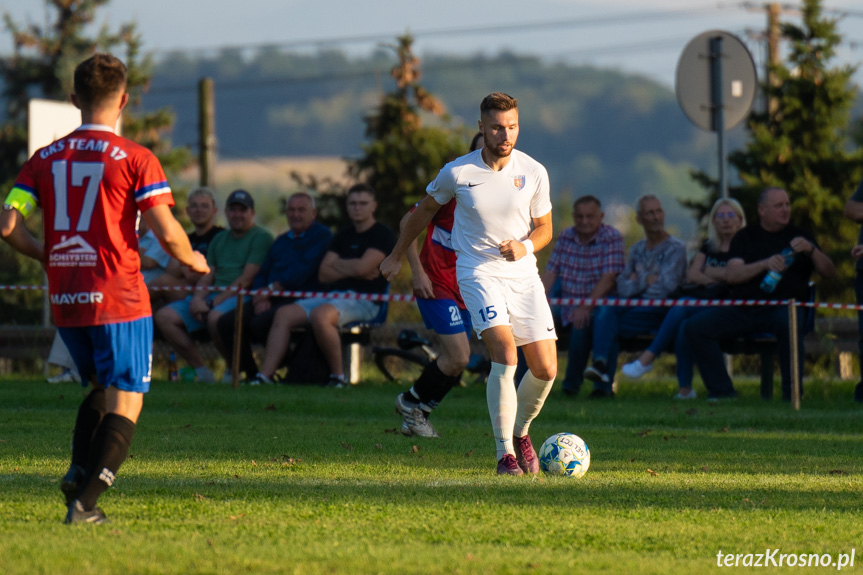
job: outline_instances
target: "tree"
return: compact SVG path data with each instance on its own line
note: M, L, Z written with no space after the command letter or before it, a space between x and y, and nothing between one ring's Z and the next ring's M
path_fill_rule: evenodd
M140 37L132 24L122 26L115 34L103 26L94 39L84 36L84 28L94 21L97 8L106 5L110 0L48 0L55 12L52 26L44 29L37 25L19 26L4 12L4 24L13 36L14 50L11 56L0 60L0 75L2 79L5 121L0 127L0 187L8 192L27 156L27 102L34 97L65 101L73 90L73 69L82 60L97 51L125 50L130 103L123 117L123 134L153 150L162 162L169 176L190 163L191 155L187 149L173 149L161 135L173 125L173 115L163 109L150 114L135 114L134 109L140 105L142 95L149 85L151 64L150 58L140 59ZM41 314L39 294L32 292L6 292L0 295L0 323L35 323ZM42 284L43 278L39 265L16 254L4 244L0 249L0 284ZM42 225L37 217L28 223L34 231Z
M747 128L749 139L744 149L731 153L728 160L738 171L741 185L731 189L731 195L741 201L750 217L755 215L758 194L767 186L779 186L788 191L792 207L792 223L814 231L822 248L837 264L837 277L832 281L821 285L821 298L850 296L854 268L847 251L856 243L857 226L842 217L843 205L863 177L863 150L851 146L850 111L855 102L856 91L851 82L855 67L830 68L830 62L841 39L836 29L836 21L822 17L821 0L804 0L801 26L782 23L782 36L790 45L787 61L771 67L776 80L775 85L761 84L766 95L777 102L776 111L755 111L748 117ZM697 173L693 176L713 193L708 202L695 208L702 217L717 196L717 182L703 173Z
M374 187L378 196L378 219L396 229L401 218L414 203L423 197L426 187L444 164L467 151L464 132L447 128L444 106L420 85L420 60L412 54L413 39L409 34L398 38L398 45L393 47L398 57L398 64L392 68L391 75L397 84L394 91L383 95L379 107L365 119L367 143L362 146L363 156L354 162L349 171L352 176L366 181Z

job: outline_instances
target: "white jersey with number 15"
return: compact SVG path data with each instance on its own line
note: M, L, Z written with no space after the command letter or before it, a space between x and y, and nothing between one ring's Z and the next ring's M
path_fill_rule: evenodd
M427 188L427 192L442 206L454 197L457 202L452 237L453 247L457 253L457 267L459 278L468 272L487 274L505 278L522 278L537 274L536 259L532 253L515 262L507 261L500 255L499 243L512 239L522 241L528 238L531 230L531 219L547 215L552 209L547 171L540 163L518 150L513 150L506 166L500 171L492 171L482 160L481 150L477 150L446 164L435 179Z

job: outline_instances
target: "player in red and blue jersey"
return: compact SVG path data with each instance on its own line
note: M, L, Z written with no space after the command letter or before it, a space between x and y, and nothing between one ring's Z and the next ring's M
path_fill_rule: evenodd
M83 125L72 133L37 151L25 164L5 201L0 219L0 235L18 251L42 262L46 269L54 321L81 374L83 386L90 380L92 389L79 408L73 435L72 463L61 483L67 505L66 523L103 523L107 518L96 506L97 499L111 484L128 451L151 378L153 328L149 296L141 274L136 227L139 210L166 250L195 273L208 273L205 256L192 250L185 232L169 211L174 201L165 175L156 157L149 150L112 132L127 100L125 64L111 55L97 54L75 68L73 103L81 110ZM31 236L22 222L38 206L43 212L43 243Z
M403 419L401 431L406 436L438 437L437 432L428 420L431 411L436 408L453 387L459 384L462 373L470 359L469 335L472 328L471 320L459 290L456 275L456 255L451 240L456 202L452 200L437 211L429 224L421 252L417 254L415 243L408 249L406 255L412 271L415 297L426 328L434 331L438 336L441 352L437 359L424 368L423 372L411 388L396 398L396 409ZM481 134L476 134L471 144L470 151L474 151L482 142ZM409 216L410 212L402 219L402 226Z

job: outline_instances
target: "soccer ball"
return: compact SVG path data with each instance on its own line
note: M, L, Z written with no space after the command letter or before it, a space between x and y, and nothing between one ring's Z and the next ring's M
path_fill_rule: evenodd
M590 463L590 452L586 443L579 437L571 433L562 432L551 436L542 445L539 452L540 469L551 475L559 475L577 478L582 477L588 470Z

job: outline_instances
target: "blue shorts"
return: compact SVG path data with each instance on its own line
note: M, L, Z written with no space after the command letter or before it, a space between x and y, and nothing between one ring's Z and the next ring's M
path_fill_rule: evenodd
M187 298L172 303L165 306L172 309L179 315L183 322L188 333L192 333L205 328L205 324L197 320L190 312L190 306L193 296L187 296ZM211 308L224 314L235 309L237 300L236 296L232 296L213 308ZM207 296L206 301L212 300L216 297L217 293L211 293ZM251 301L251 297L245 296L243 302Z
M81 376L82 386L88 386L91 378L95 375L98 383L107 388L113 386L122 391L145 393L149 391L151 376L153 333L153 318L149 316L134 321L94 326L78 327L62 327L58 330L74 361Z
M427 299L417 298L416 302L426 327L441 335L450 335L464 332L469 334L471 330L471 318L464 308L460 308L455 300L447 299Z

